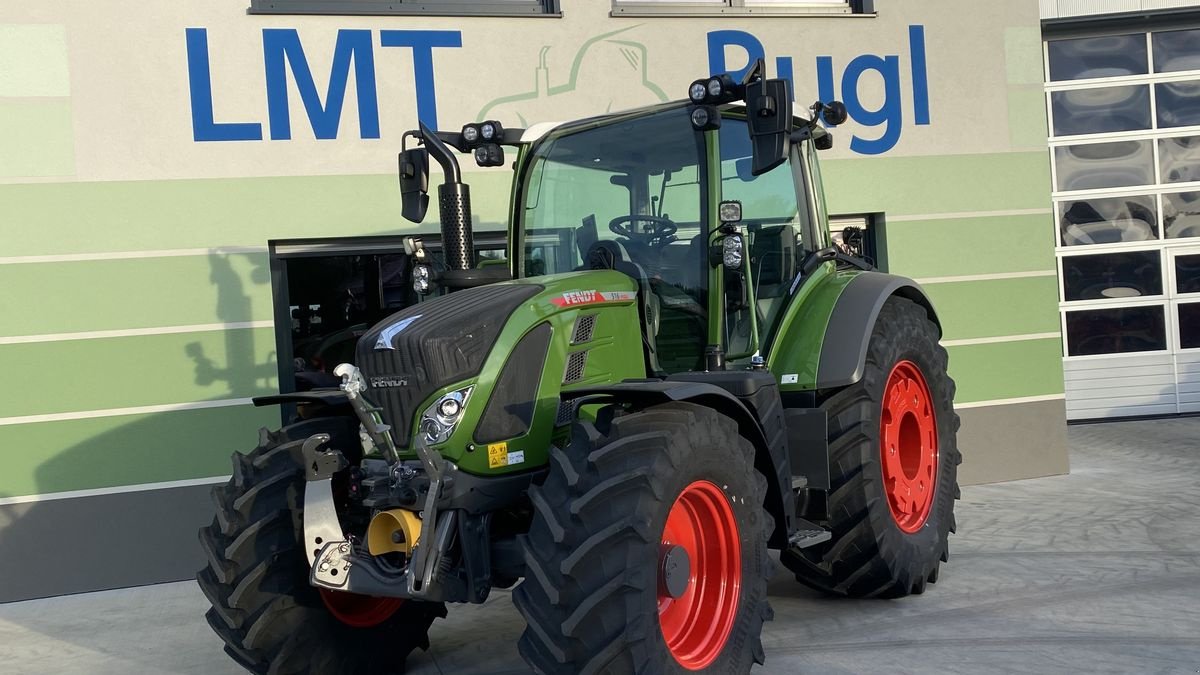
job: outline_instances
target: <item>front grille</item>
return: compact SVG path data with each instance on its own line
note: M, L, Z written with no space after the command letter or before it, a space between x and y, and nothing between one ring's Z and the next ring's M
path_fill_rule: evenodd
M591 341L594 333L596 318L595 314L582 315L576 319L575 325L571 342L574 345Z
M571 423L573 419L573 404L569 401L561 401L560 399L555 422L555 426L558 427L565 426Z
M577 382L583 379L586 367L588 352L585 350L572 353L568 357L564 372L563 383L566 384Z

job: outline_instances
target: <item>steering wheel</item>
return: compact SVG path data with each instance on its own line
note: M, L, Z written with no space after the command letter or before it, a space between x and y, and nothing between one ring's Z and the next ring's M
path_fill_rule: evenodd
M615 217L609 223L609 230L616 234L634 240L639 240L649 245L658 245L668 243L673 240L672 236L677 232L678 228L676 224L664 217L642 214L633 214ZM652 232L639 232L632 226L638 222L644 222L652 224L654 228Z

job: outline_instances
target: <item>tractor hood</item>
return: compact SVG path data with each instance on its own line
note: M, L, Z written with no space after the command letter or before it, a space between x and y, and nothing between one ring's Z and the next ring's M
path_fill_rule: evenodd
M560 390L592 383L645 376L635 284L629 277L612 271L570 273L486 285L432 298L392 315L365 333L358 342L355 361L367 383L366 398L380 407L398 448L410 448L423 414L449 392L469 390L452 433L436 446L449 458L474 451L476 443L484 446L536 435L547 448L554 427ZM483 456L482 472L493 469ZM541 421L543 412L549 412L545 425Z

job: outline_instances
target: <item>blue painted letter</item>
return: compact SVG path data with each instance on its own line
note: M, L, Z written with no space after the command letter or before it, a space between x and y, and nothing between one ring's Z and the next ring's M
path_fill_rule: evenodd
M929 99L924 29L922 25L911 25L909 29L911 67L913 78L914 121L918 125L930 125Z
M461 31L402 30L381 30L381 43L383 47L410 47L413 51L417 112L419 121L431 129L438 129L434 68L433 63L433 48L438 47L460 48L462 44Z
M214 117L211 78L206 28L186 28L185 32L191 109L194 140L198 142L205 141L229 141L262 140L262 125L257 123L214 123Z
M765 52L762 43L750 33L734 30L720 30L708 32L708 53L710 76L729 72L735 80L740 80L756 60L765 58ZM746 52L747 58L746 64L737 71L730 71L725 56L725 49L728 45L740 47Z
M360 133L362 138L380 138L379 121L371 32L367 30L338 30L337 38L325 102L320 99L296 29L263 29L263 48L270 131L272 140L291 139L290 117L285 66L289 65L316 138L333 139L337 137L351 61L354 65Z
M886 125L883 135L873 141L854 136L851 141L850 149L861 154L873 155L885 152L895 146L902 132L902 106L900 90L899 57L893 56L860 55L851 61L847 66L842 78L842 95L850 117L866 126ZM877 110L868 110L860 103L858 88L860 78L865 72L874 70L883 78L884 92L884 101Z

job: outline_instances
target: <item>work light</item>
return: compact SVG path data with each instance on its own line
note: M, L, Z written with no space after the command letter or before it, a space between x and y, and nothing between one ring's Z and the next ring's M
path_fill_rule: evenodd
M727 269L739 269L743 263L744 255L744 244L743 237L739 234L732 234L726 236L723 241L722 254L722 262Z
M416 265L413 269L413 288L416 293L424 295L429 292L432 284L432 275L427 265Z
M689 99L695 103L699 103L703 102L707 94L707 86L705 80L697 80L690 85L689 90Z
M721 123L721 119L719 111L715 107L702 105L693 107L690 113L690 118L693 128L699 131L705 131L719 128Z
M492 141L497 136L497 123L491 121L483 123L480 127L480 135L484 141Z
M480 129L477 125L469 124L464 126L461 133L465 141L469 144L473 144L479 141L481 133Z
M476 162L480 167L488 167L501 166L504 162L504 156L502 148L497 143L487 143L478 147L473 151L473 155Z

